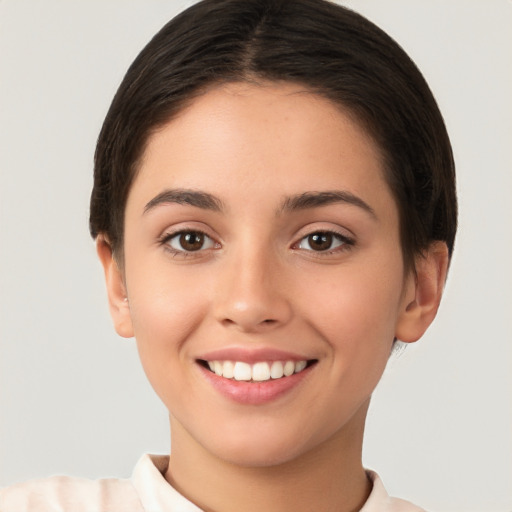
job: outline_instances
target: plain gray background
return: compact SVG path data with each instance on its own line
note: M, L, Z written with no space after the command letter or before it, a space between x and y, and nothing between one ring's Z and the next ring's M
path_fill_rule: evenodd
M117 85L138 51L167 20L192 2L153 0L0 0L0 486L33 477L62 473L95 478L102 476L128 477L141 453L169 451L167 414L144 378L133 341L118 338L111 327L100 266L86 228L95 140ZM379 471L389 491L419 503L431 511L512 511L512 226L512 149L512 3L507 0L354 0L347 3L389 32L419 65L437 97L451 136L457 165L460 202L460 229L445 296L437 321L423 339L392 362L376 392L368 421L364 464Z

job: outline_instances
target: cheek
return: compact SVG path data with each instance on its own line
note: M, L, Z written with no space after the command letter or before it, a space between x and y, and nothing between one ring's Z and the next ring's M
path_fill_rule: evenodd
M380 374L387 362L394 338L396 322L400 311L402 274L401 266L396 263L397 259L391 257L387 266L385 259L380 265L362 264L347 265L324 277L317 274L314 279L308 278L302 280L301 288L296 291L296 296L308 298L301 304L302 314L327 343L334 355L337 363L344 372L352 372L353 367Z
M133 328L142 365L151 383L162 399L161 387L171 375L178 375L185 362L186 352L183 348L200 324L206 313L208 300L207 293L199 293L198 288L201 283L186 278L182 272L171 273L163 271L155 272L155 267L150 271L131 272L127 286L130 299L130 311ZM181 379L173 379L176 383L180 384Z
M181 339L185 338L194 327L194 318L199 312L201 308L201 301L196 292L180 286L175 282L166 287L164 282L153 283L146 281L137 293L134 288L133 299L130 297L130 310L136 338L149 341L153 344L179 344Z
M323 423L326 435L342 426L370 397L378 383L387 364L392 347L400 299L400 288L395 280L401 273L383 278L364 271L359 273L356 268L346 268L333 280L323 282L317 278L315 283L305 280L296 295L310 297L302 306L303 317L308 319L309 325L323 341L327 352L325 374L329 384L324 386L324 392L315 399L316 405L311 403L312 411L317 405L320 409L329 411Z
M172 255L165 254L163 249L137 249L136 242L129 245L130 241L127 236L126 247L126 283L130 304L131 317L136 338L154 345L163 344L167 345L180 343L194 327L196 317L203 312L206 301L205 284L198 272L190 271L189 267L180 265L172 261Z

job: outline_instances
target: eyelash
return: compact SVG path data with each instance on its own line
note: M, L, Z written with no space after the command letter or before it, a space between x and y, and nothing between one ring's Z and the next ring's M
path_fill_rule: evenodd
M159 240L159 244L163 246L165 250L169 252L174 256L188 257L196 254L194 253L200 253L210 249L217 248L214 246L221 246L216 242L207 234L205 232L198 229L183 229L178 231L169 233L165 233ZM198 235L210 241L211 241L212 246L205 249L201 247L200 249L193 251L189 251L185 249L177 249L171 246L170 243L174 238L180 237L189 234Z
M298 242L293 245L293 248L297 248L299 250L304 250L315 255L315 257L322 257L349 250L356 244L354 239L336 231L326 229L328 230L319 230L313 231L302 237ZM304 249L299 247L302 242L314 236L318 236L319 235L332 237L331 244L337 241L341 243L339 245L331 249L322 250L316 251L312 249Z
M160 238L158 243L174 256L189 257L203 252L207 250L218 248L221 245L203 231L196 229L185 229L174 232L164 233ZM314 254L317 258L348 250L355 245L355 240L343 234L333 230L317 230L309 233L304 236L297 242L292 245L292 249L301 250ZM169 244L175 238L190 234L203 237L211 242L211 246L206 248L202 247L196 250L176 249ZM337 241L341 243L334 248L323 250L306 249L299 247L302 243L310 238L319 235L332 237L331 244Z

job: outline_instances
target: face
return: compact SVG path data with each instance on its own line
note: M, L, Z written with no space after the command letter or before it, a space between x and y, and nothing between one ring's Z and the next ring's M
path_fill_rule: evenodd
M135 335L141 360L150 382L170 412L172 436L181 436L217 457L244 465L275 464L293 459L321 445L363 429L365 408L386 364L393 342L416 294L414 278L404 275L397 207L385 181L379 150L357 123L330 102L296 86L267 83L263 85L232 84L209 91L151 137L126 205L123 284L129 302L119 308L116 324L121 335Z

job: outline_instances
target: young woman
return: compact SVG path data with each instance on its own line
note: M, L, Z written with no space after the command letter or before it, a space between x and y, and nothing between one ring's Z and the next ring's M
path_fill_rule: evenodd
M454 243L457 213L453 157L445 126L430 90L415 65L391 38L358 14L323 0L204 0L173 19L151 41L132 64L113 101L98 140L89 225L104 269L113 324L120 336L136 338L141 360L150 382L169 411L172 451L170 457L143 456L130 479L90 481L59 477L17 485L0 493L2 510L289 511L390 511L421 510L408 502L388 497L377 474L362 467L361 454L365 419L371 396L396 341L413 342L420 338L436 315Z

